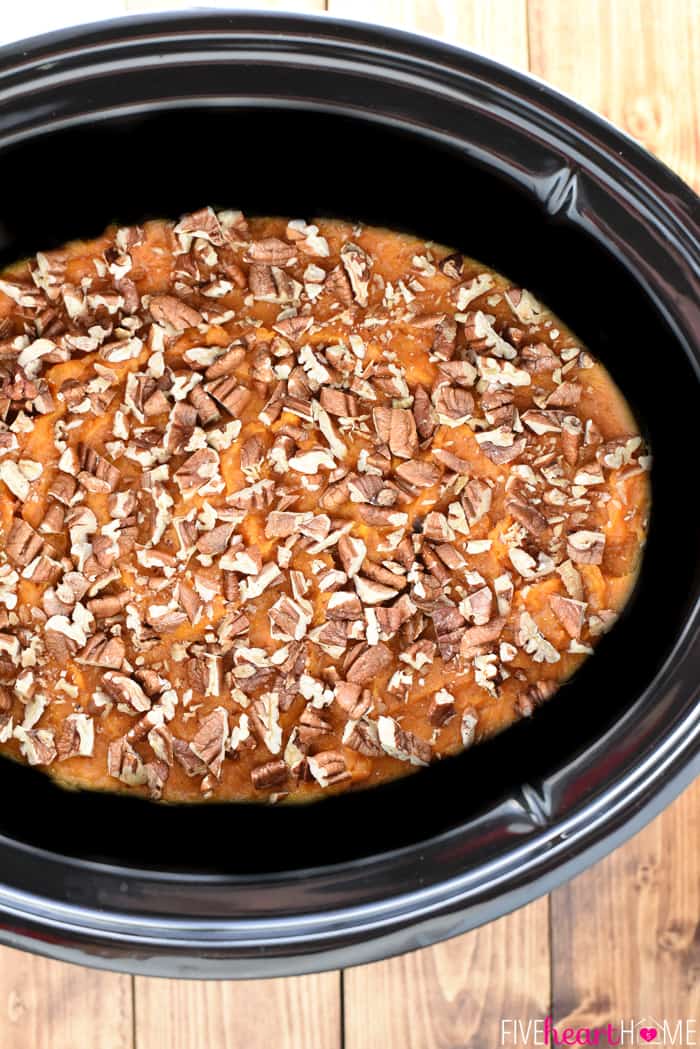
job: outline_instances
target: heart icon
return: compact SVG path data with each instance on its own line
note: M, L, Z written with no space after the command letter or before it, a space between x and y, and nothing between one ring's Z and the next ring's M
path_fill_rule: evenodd
M641 1028L639 1032L642 1039L647 1042L651 1042L656 1038L657 1034L657 1028Z

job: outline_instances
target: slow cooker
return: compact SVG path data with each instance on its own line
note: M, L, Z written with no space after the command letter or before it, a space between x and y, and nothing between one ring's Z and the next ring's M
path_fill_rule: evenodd
M608 367L640 419L654 454L652 523L639 583L624 616L581 672L534 716L482 746L394 783L308 805L161 806L121 796L64 791L35 770L0 761L0 941L85 965L153 975L212 977L274 976L363 963L434 942L495 918L549 890L628 838L669 802L700 770L700 520L693 510L700 357L698 198L676 176L622 133L545 85L475 54L393 30L309 16L199 13L120 20L54 33L0 49L0 265L118 223L179 214L209 204L257 213L344 217L401 229L456 246L529 288L567 322Z

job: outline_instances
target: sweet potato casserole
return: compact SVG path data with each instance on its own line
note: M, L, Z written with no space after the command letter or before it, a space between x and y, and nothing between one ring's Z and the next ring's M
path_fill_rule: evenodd
M647 527L649 458L630 410L607 372L558 320L529 293L471 259L401 233L325 220L245 219L240 212L202 209L178 221L109 229L101 238L45 252L4 272L0 287L0 750L70 785L131 792L170 801L306 798L385 780L465 748L532 712L572 674L614 622L633 586Z

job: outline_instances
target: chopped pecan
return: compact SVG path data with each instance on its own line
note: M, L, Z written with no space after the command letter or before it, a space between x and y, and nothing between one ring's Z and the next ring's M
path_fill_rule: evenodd
M550 597L550 606L555 615L570 637L576 639L580 638L584 620L586 603L555 594Z
M151 315L157 323L168 324L176 330L181 331L191 327L195 327L204 321L202 315L195 309L175 296L164 294L151 296L149 307Z
M440 479L440 472L439 468L429 461L419 460L409 460L399 464L396 468L396 475L409 484L419 488L428 488L438 483Z
M132 599L132 594L128 591L122 591L121 593L92 599L87 602L87 606L89 610L96 618L101 619L110 618L118 615Z
M271 761L252 769L250 774L253 785L257 790L268 790L277 787L283 786L287 781L289 773L288 767L283 759L280 759Z
M432 749L429 743L410 732L402 729L394 719L384 716L380 716L377 723L379 741L384 751L392 757L417 765L425 765L429 763L432 757Z
M208 771L208 767L193 751L189 742L185 740L173 737L172 741L173 753L175 759L189 777L206 775Z
M432 611L431 616L439 649L444 660L452 660L460 650L460 645L466 629L466 620L457 607L446 602L437 605Z
M436 414L429 396L427 392L423 386L419 385L414 390L413 412L416 428L421 440L425 441L430 439L436 430L438 423Z
M485 648L497 641L501 634L505 625L505 618L497 617L487 624L468 628L462 635L460 647L460 656L462 660L466 661L472 658Z
M518 697L515 706L516 711L523 717L528 717L533 715L535 709L554 694L557 690L557 683L550 681L539 681L530 686L527 690Z
M506 511L528 531L535 536L540 536L547 530L548 522L546 518L531 504L520 499L513 498L506 500Z
M125 674L109 671L103 675L102 684L104 691L118 703L129 709L129 712L140 713L150 710L151 706L151 699L144 691L138 682Z
M278 303L283 304L297 301L301 290L301 285L292 278L283 270L277 266L254 264L250 268L248 277L250 288L254 298L261 301Z
M605 533L588 530L581 530L569 534L567 538L567 555L574 563L599 565L602 561L605 549Z
M357 245L348 241L343 246L340 252L340 258L349 279L355 299L360 306L366 307L368 303L368 292L371 273L371 259L363 249Z
M429 717L431 724L437 727L441 727L449 722L456 712L454 697L446 689L440 689L434 695L431 700L429 708Z
M345 681L338 681L335 686L334 697L336 702L351 720L357 720L365 715L370 709L372 701L370 692L359 684Z
M431 351L434 355L442 360L447 361L451 360L456 350L457 325L453 317L445 317L441 322L436 325Z
M283 265L288 263L297 255L297 250L293 245L275 237L269 237L250 242L245 261L270 265Z
M202 719L200 727L190 744L191 750L207 767L216 778L220 778L222 770L228 733L228 713L223 707L217 707L208 715Z
M89 715L82 713L73 713L66 718L56 739L57 759L61 761L77 756L91 756L94 748L94 721Z
M474 407L474 398L469 391L458 386L452 386L443 384L438 387L435 397L435 408L440 416L445 416L450 419L457 420L470 416Z
M219 468L219 455L212 449L204 448L193 453L174 474L175 481L183 494L195 491L204 485L218 474Z
M204 390L219 402L235 418L239 418L252 397L251 391L238 383L232 375L226 375L217 379L205 383Z
M30 765L50 765L56 757L56 749L53 732L48 729L34 729L26 730L21 726L17 726L14 733L20 744L20 751Z
M208 380L213 380L232 373L241 365L245 358L245 350L239 346L233 346L225 353L214 361L205 371L205 378Z
M527 443L526 437L517 438L511 433L508 442L498 443L486 440L480 442L480 450L485 455L493 462L498 465L506 464L511 462L520 456L525 450Z
M328 293L342 304L348 306L353 302L353 289L346 271L340 264L329 273L324 284L324 291Z
M351 717L345 727L342 738L343 744L350 749L369 757L380 757L383 752L378 736L376 724L363 718L356 719Z
M341 751L325 751L308 758L309 771L322 788L334 785L351 779L351 773L348 771L345 758Z
M548 408L569 408L574 407L579 403L582 391L581 385L574 382L564 382L557 386L554 390L547 398L546 404Z
M353 684L365 684L384 672L393 663L393 656L389 647L380 642L377 646L360 646L346 674L347 681Z
M6 539L5 549L9 560L19 566L26 566L44 551L45 547L44 541L27 522L20 518L14 518Z
M121 478L121 474L119 470L91 448L85 444L78 444L78 451L80 470L78 477L79 482L90 491L97 492L113 492L119 485Z
M411 459L418 450L418 444L415 420L410 410L406 409L381 407L374 409L373 414L374 425L380 440L387 443L392 454L405 459Z
M343 417L356 417L359 413L358 402L356 397L352 394L332 387L325 386L320 389L320 403L325 410L332 415Z
M205 427L210 425L219 421L221 415L214 399L201 385L195 385L188 396L192 406L195 410L201 425Z

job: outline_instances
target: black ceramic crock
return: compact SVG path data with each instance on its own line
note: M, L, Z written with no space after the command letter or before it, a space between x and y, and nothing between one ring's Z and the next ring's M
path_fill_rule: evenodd
M695 502L700 345L698 198L673 174L616 129L545 86L479 56L391 30L302 16L199 13L121 21L53 34L0 49L0 265L71 238L97 235L109 221L128 223L212 204L258 213L341 216L394 227L454 245L524 284L551 306L606 364L630 400L653 448L653 513L649 542L637 591L624 617L580 673L531 719L486 744L398 783L301 807L162 807L129 798L64 792L35 771L0 760L0 941L56 957L131 972L173 976L232 977L289 974L368 961L449 937L520 906L584 868L637 830L690 782L700 766L699 520Z

